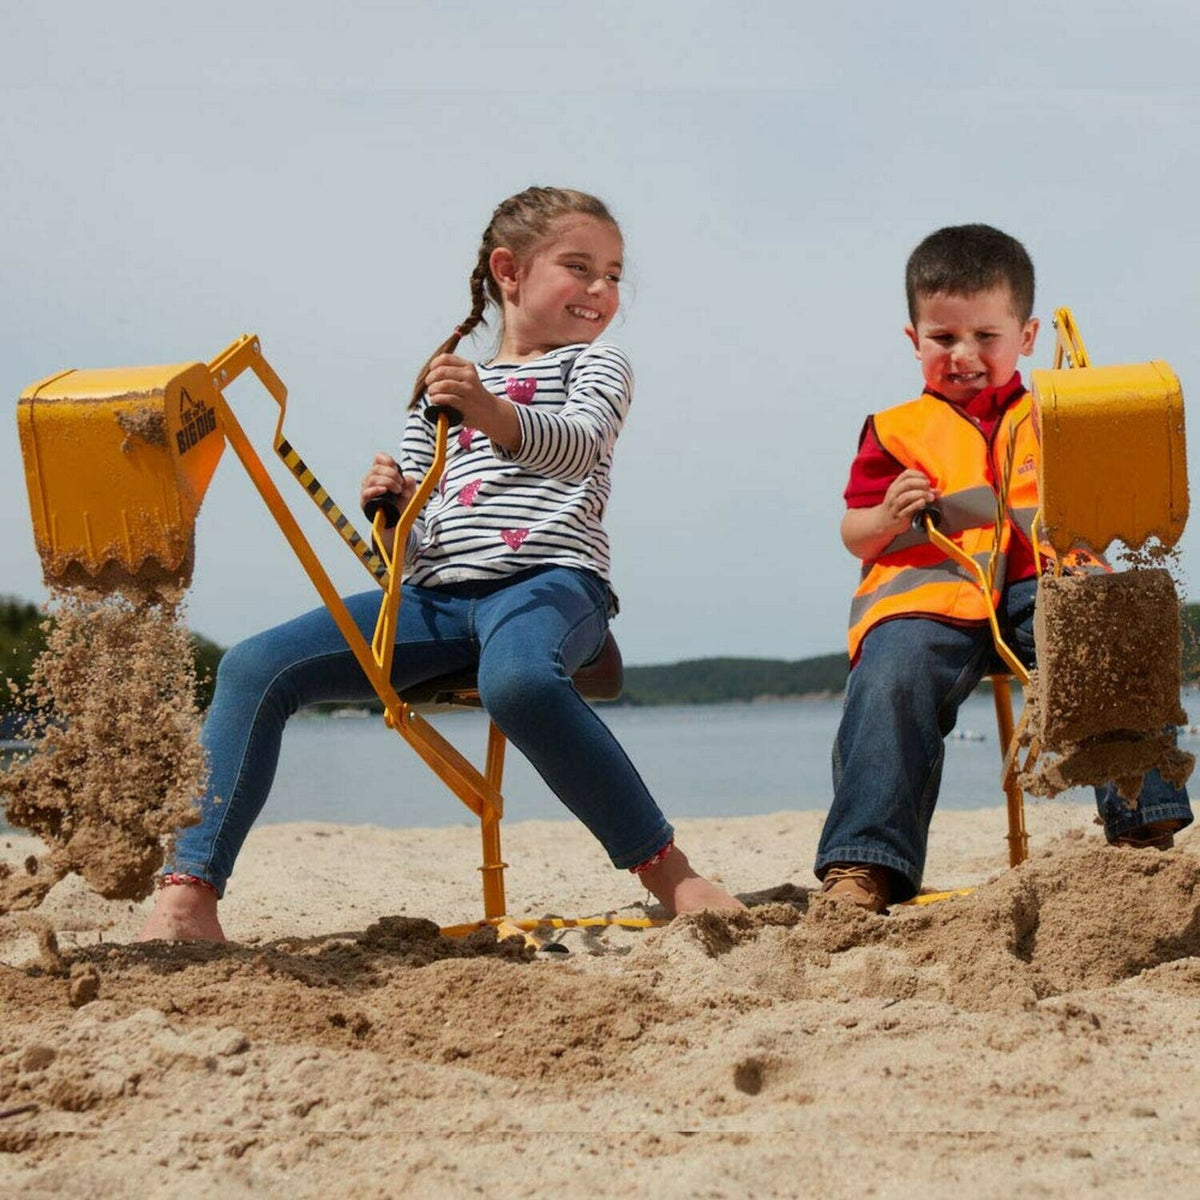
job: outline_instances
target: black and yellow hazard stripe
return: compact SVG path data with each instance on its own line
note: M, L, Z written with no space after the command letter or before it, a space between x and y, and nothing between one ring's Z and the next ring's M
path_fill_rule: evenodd
M276 453L314 501L333 527L365 566L380 583L386 581L389 573L386 565L354 528L312 472L286 439L281 436L275 440Z

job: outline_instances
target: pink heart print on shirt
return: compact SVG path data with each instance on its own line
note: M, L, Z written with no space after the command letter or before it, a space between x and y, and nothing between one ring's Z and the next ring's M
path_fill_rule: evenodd
M529 535L529 529L506 529L501 531L501 537L511 549L515 550L519 548Z
M530 404L535 394L537 387L537 379L530 377L517 377L513 376L505 380L504 386L506 395L514 402L524 405Z
M472 506L481 485L481 480L476 479L471 481L462 488L457 494L457 499L459 503L465 506Z
M463 426L460 430L457 436L459 447L464 450L468 450L475 434L477 430Z

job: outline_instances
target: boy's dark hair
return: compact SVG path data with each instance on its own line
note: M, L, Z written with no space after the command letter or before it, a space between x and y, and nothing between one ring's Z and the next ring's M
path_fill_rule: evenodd
M942 228L926 237L911 253L906 266L906 292L910 319L915 325L917 318L917 303L920 297L939 294L970 296L1003 284L1009 287L1016 316L1024 323L1032 314L1034 299L1034 269L1031 259L1022 244L1013 237L985 224L967 224Z

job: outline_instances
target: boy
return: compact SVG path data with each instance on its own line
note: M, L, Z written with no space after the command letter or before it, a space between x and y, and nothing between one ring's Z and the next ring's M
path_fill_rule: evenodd
M940 528L976 557L993 551L998 473L1011 463L1005 520L999 536L997 580L1004 581L996 610L1006 642L1030 666L1034 655L1032 624L1038 570L1029 536L1037 501L1037 445L1029 399L1016 368L1019 357L1032 354L1039 325L1032 316L1035 271L1022 244L985 224L938 229L914 250L907 263L908 336L921 363L925 385L921 398L871 416L864 427L845 493L847 510L840 529L845 546L863 561L863 576L851 608L849 645L852 667L833 758L835 796L822 833L814 869L829 897L878 912L917 893L921 885L929 827L941 778L945 736L953 729L958 708L984 675L999 667L980 590L963 569L934 547L914 519L928 506L937 506ZM1097 791L1098 807L1110 844L1168 849L1176 831L1193 820L1187 796L1150 771L1137 810L1128 810L1111 785Z

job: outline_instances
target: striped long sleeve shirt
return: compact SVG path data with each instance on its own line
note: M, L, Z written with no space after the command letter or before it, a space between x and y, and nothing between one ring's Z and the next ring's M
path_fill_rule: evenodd
M632 399L632 371L625 353L609 343L564 346L528 363L477 365L483 387L515 404L521 432L521 446L511 453L471 428L451 429L445 471L408 539L406 582L427 586L508 576L541 565L561 565L590 571L608 582L610 569L609 542L602 523L609 496L613 449ZM433 460L434 428L418 408L409 414L399 462L405 474L421 478Z

